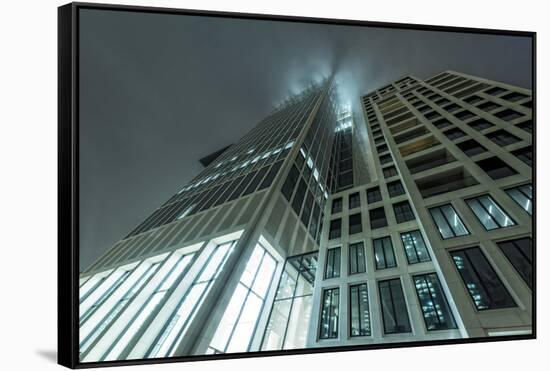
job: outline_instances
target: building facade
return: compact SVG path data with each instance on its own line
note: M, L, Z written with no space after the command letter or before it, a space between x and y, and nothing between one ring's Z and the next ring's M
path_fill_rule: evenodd
M445 72L425 81L408 76L361 98L365 124L339 105L334 81L329 79L286 101L235 144L226 149L196 177L80 275L80 354L82 362L338 346L347 345L481 337L530 333L532 321L532 222L533 196L531 91L454 72Z

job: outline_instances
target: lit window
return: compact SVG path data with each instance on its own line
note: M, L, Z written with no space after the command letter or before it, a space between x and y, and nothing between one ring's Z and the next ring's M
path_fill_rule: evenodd
M476 198L465 200L486 230L490 230L512 226L516 224L500 207L489 195L484 195Z
M363 336L370 336L371 333L370 328L370 318L368 296L367 286L366 282L361 284L350 286L350 334L352 337Z
M325 266L325 279L335 278L340 277L341 255L341 251L340 246L336 248L332 248L327 250L327 258Z
M287 259L280 281L264 336L261 349L266 350L296 349L305 348L306 344L312 307L313 290L317 265L317 252Z
M323 290L320 329L320 339L330 339L338 337L339 313L339 288L332 288Z
M93 314L96 309L108 298L110 294L118 288L130 274L130 271L126 270L117 270L110 275L104 280L102 285L89 296L85 301L80 304L80 313L79 322L82 323Z
M451 204L447 204L441 206L429 209L432 216L438 228L440 234L443 239L446 239L470 234L467 229L463 223L461 219Z
M263 246L257 244L250 258L217 329L208 347L218 353L245 352L249 350L251 341L253 337L257 322L262 310L266 296L273 280L273 276L277 264L275 260L266 250Z
M214 251L210 252L211 256L204 264L191 286L187 289L185 294L177 305L175 310L157 337L146 357L148 358L172 356L183 339L189 326L199 309L233 249L237 241L233 241L217 246Z
M122 333L116 340L114 346L111 348L106 357L100 360L116 360L130 343L133 338L140 330L150 316L156 311L157 307L173 287L172 287L188 265L192 258L193 254L186 254L173 259L165 264L169 267L167 272L160 283L139 310Z
M454 262L475 306L479 310L515 307L516 304L496 273L489 263L487 259L481 251L479 247L474 247L465 249L452 251L451 255Z
M407 258L409 264L413 264L432 260L431 259L426 246L422 236L419 230L409 232L401 234L401 237Z
M506 190L507 194L515 201L530 215L532 215L532 184L528 184L509 189Z
M417 275L413 277L416 290L422 311L426 326L428 331L437 330L455 329L457 326L443 291L441 287L439 279L435 273L431 273L429 274Z

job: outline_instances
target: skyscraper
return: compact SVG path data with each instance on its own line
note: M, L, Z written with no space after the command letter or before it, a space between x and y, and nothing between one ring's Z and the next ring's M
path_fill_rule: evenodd
M310 87L281 105L234 145L210 157L204 170L81 274L80 335L81 361L94 361L321 347L329 346L522 334L531 332L532 244L531 93L527 90L458 73L446 72L424 81L408 76L361 98L366 126L338 102L332 78Z

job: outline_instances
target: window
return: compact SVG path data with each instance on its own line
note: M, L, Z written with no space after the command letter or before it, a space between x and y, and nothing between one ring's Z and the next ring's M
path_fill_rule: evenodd
M305 348L309 324L309 319L312 307L312 301L315 275L317 266L317 252L287 259L274 301L262 343L261 350L273 350Z
M327 250L327 258L325 266L325 279L328 279L340 277L341 253L340 247L335 247L337 248L332 248Z
M89 295L87 299L80 304L79 313L80 311L79 322L81 324L93 314L105 301L109 296L112 293L123 283L130 273L128 270L117 270L103 280L103 284L96 289L93 293Z
M443 118L438 120L434 122L433 121L433 125L437 127L438 129L442 129L451 125L452 125L447 119Z
M463 121L475 116L473 113L467 110L463 110L454 114L457 118Z
M364 246L363 242L354 243L349 245L349 274L351 275L366 272L365 255Z
M505 121L511 121L524 116L522 114L514 110L510 109L506 109L504 110L496 113L495 116Z
M469 156L473 156L487 151L487 149L483 146L473 139L472 139L465 141L457 144L457 145L465 154Z
M113 342L114 346L107 350L107 355L99 358L103 361L115 360L119 357L129 343L138 333L152 313L156 311L157 307L166 296L173 288L174 284L183 272L191 260L193 253L186 255L174 256L165 264L168 271L164 276L159 284L139 309L127 326L117 338Z
M410 232L402 233L401 238L405 251L407 258L409 264L413 264L423 262L430 261L431 259L424 241L422 236L419 230L415 230Z
M198 312L203 302L223 267L236 242L236 241L217 246L213 252L207 252L211 255L205 262L201 270L176 307L170 318L166 323L151 347L146 358L173 356L177 347L185 337L187 329Z
M275 273L277 262L259 242L255 247L221 320L209 345L209 350L215 353L222 353L245 352L249 350L256 326Z
M514 301L478 246L465 249L452 251L451 256L476 308L480 310L515 307L516 305Z
M497 157L492 157L476 162L476 164L481 168L493 179L498 179L517 174L517 172L509 166L503 161Z
M510 93L505 95L500 98L506 100L513 102L515 102L523 99L528 97L529 96L516 92L512 92Z
M305 193L307 189L307 185L303 177L301 177L297 187L296 190L294 197L292 201L292 207L294 211L295 211L297 215L300 215L300 211L304 200Z
M380 228L387 226L387 222L384 209L385 208L381 207L379 208L373 209L369 211L371 229L375 229Z
M329 339L338 337L339 313L339 288L333 288L331 289L325 289L323 292L321 316L320 331L320 339Z
M469 126L478 131L482 131L483 130L491 127L494 126L493 124L489 122L484 119L478 119L474 121L467 124L469 125Z
M393 208L395 215L397 223L401 223L416 219L415 218L415 217L411 207L408 201L404 201L396 204L393 204Z
M383 165L392 161L391 155L387 154L379 157L380 164Z
M530 134L532 134L533 130L533 124L532 120L528 120L515 125Z
M367 192L367 201L369 204L377 202L382 200L381 192L380 191L379 187L373 187L375 188L368 189Z
M532 184L527 184L512 188L506 190L506 193L515 201L530 215L532 215Z
M496 144L500 146L504 146L520 141L520 139L514 135L502 129L495 131L485 135L488 138Z
M389 236L381 238L375 239L373 241L375 260L376 269L378 270L396 267L397 265L392 245L391 238Z
M412 332L408 316L407 307L403 293L401 283L399 278L388 280L378 282L381 308L383 320L384 333L387 334Z
M493 199L490 195L484 195L476 198L466 200L466 202L479 220L486 230L490 230L512 226L516 224L513 219L507 215Z
M100 318L94 318L90 319L91 322L86 322L87 326L84 328L81 326L79 335L81 340L79 346L79 350L82 355L86 351L103 332L103 330L109 326L121 311L125 308L127 303L135 296L148 280L157 270L161 263L160 261L152 264L141 266L136 269L138 276L131 278L134 282L126 292L122 294L121 298L117 301L105 315ZM91 329L86 332L86 328Z
M299 178L299 172L294 165L293 165L290 170L281 190L283 194L288 201L290 201L294 188Z
M340 238L341 236L341 219L340 218L331 220L330 224L329 239L333 239Z
M390 197L395 197L406 193L402 185L401 181L397 180L387 184L388 194L389 192Z
M338 213L342 211L342 199L341 197L339 198L333 199L332 204L332 211L331 211L333 214Z
M460 217L455 210L451 204L448 204L437 207L431 208L429 210L442 238L445 239L467 235L469 234L469 232L463 223Z
M510 152L514 155L529 166L532 167L533 161L533 159L532 146L529 146Z
M362 232L362 222L361 213L356 213L358 214L350 215L349 218L349 235L354 234Z
M353 209L359 207L360 207L360 194L361 193L357 192L349 195L349 209Z
M396 166L390 166L383 169L383 174L385 178L389 178L394 176L397 175L397 171L395 167Z
M436 273L429 273L431 274L415 275L413 279L425 322L427 331L453 329L458 328L449 306Z
M467 134L460 129L458 128L452 128L452 129L445 131L444 134L451 140L457 139L466 135Z
M477 108L487 112L489 112L493 111L498 108L501 108L501 106L491 101L487 101L477 106Z
M500 94L506 92L506 90L502 88L498 87L494 87L485 91L486 94L493 95L495 96Z
M497 245L529 287L532 289L533 278L532 263L533 248L531 238L521 238L518 239L500 242Z
M371 333L370 328L370 318L367 285L366 283L362 283L360 284L350 286L350 337L365 336L370 336Z

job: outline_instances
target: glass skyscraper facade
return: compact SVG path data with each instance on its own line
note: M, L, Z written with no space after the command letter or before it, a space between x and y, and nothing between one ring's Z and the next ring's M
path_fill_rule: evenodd
M82 362L322 347L531 333L532 279L532 230L533 196L531 91L450 71L424 81L408 76L357 99L355 110L339 105L334 80L328 79L285 101L241 139L220 154L207 167L80 275L80 354Z

